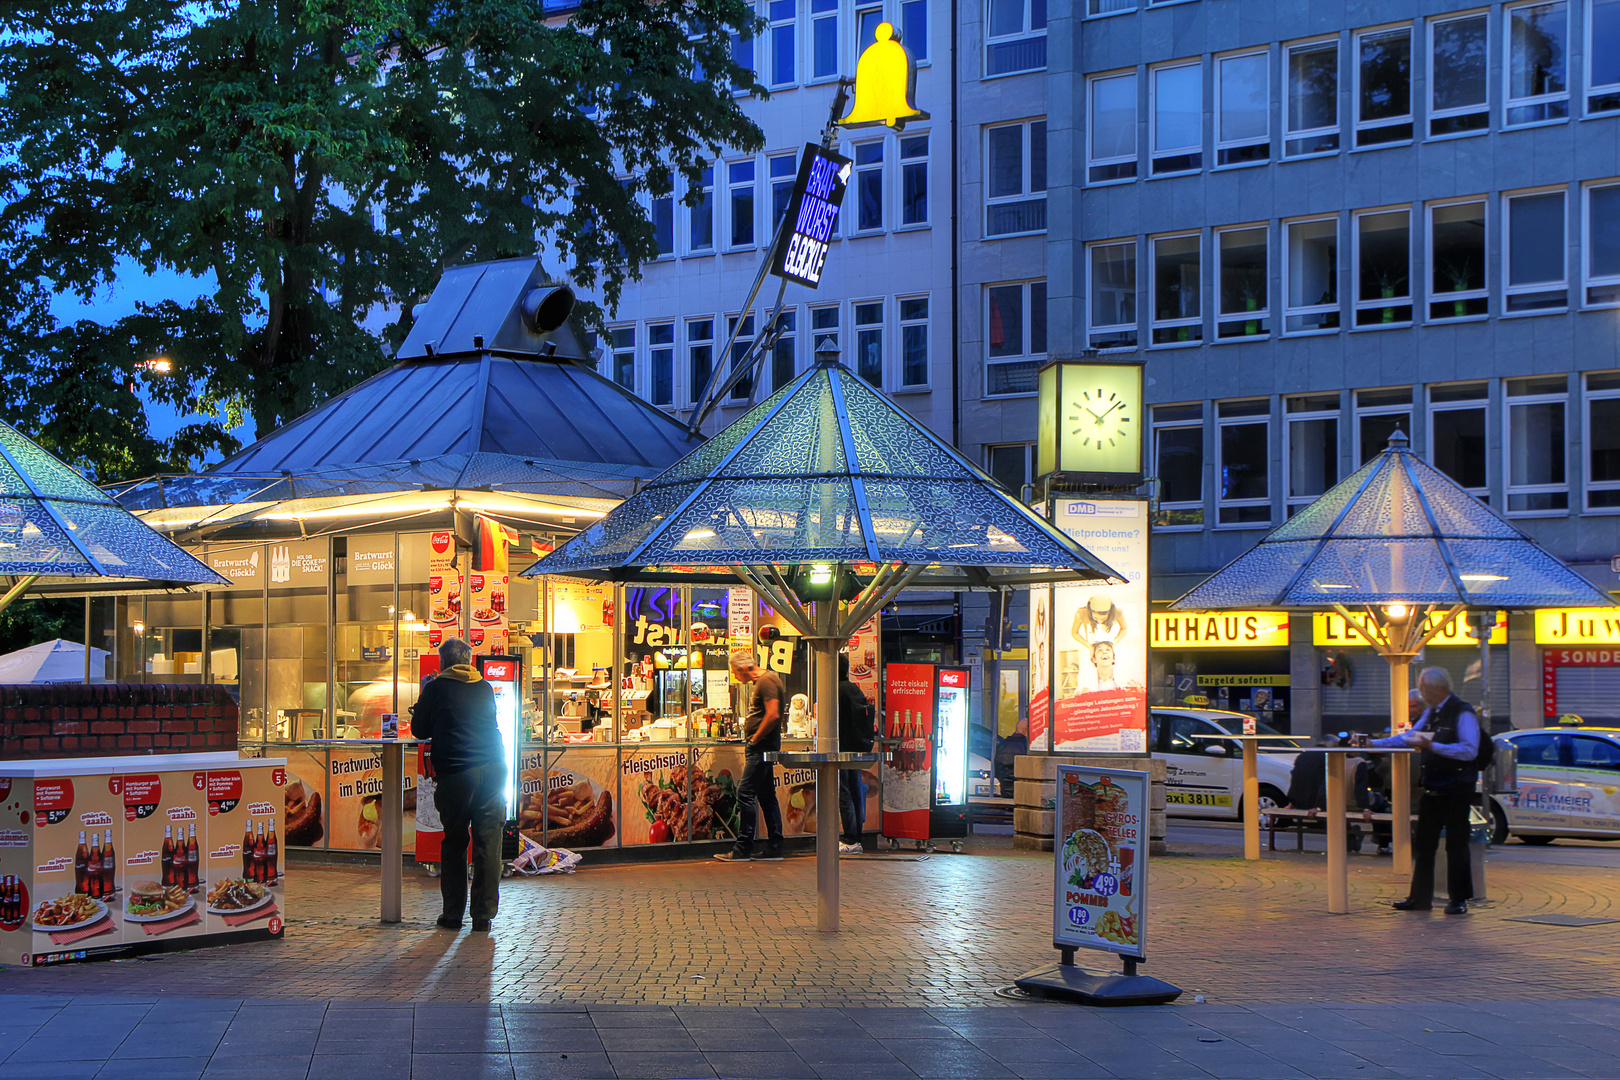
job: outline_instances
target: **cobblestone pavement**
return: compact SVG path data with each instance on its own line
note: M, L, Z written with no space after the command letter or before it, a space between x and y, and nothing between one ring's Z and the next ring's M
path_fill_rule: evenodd
M1050 942L1051 857L1013 853L1005 840L979 837L965 856L875 857L843 861L844 933L826 936L815 931L814 859L732 866L704 861L613 866L584 863L576 875L504 881L500 916L492 935L436 931L437 881L407 871L403 925L378 924L375 869L294 864L289 875L286 940L118 962L0 970L0 993L119 994L300 1000L499 1003L551 1002L599 1005L964 1007L1002 1003L993 990L1055 958ZM1466 917L1394 912L1384 905L1405 893L1383 858L1352 859L1352 915L1327 916L1323 856L1286 853L1248 864L1222 849L1191 845L1191 853L1154 859L1145 970L1218 1004L1519 1000L1620 995L1620 922L1574 928L1510 921L1513 917L1548 913L1620 919L1614 869L1518 862L1492 865L1489 885L1495 902ZM1110 956L1091 954L1092 967L1109 966Z
M1612 1023L1619 1002L1613 999L1454 1004L1255 1006L1209 1004L1132 1010L1093 1010L1054 1004L1000 1008L795 1008L339 1003L137 997L59 997L22 994L0 997L0 1075L9 1080L507 1080L642 1077L812 1078L1017 1077L1234 1078L1433 1078L1445 1080L1613 1077L1620 1038Z

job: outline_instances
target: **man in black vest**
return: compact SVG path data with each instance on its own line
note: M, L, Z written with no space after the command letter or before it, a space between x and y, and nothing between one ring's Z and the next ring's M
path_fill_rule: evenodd
M1434 864L1441 831L1445 831L1448 862L1448 914L1467 914L1466 901L1473 896L1469 846L1469 814L1479 773L1476 762L1483 733L1473 709L1453 694L1450 676L1443 668L1429 667L1420 673L1417 690L1428 707L1409 732L1377 741L1376 746L1412 746L1420 751L1418 819L1414 836L1414 866L1408 898L1392 904L1398 910L1431 910L1434 890Z

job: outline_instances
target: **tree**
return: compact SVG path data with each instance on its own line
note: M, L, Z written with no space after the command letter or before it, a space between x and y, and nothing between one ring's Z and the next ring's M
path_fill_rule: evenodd
M210 0L184 5L158 0L13 0L0 13L0 284L6 412L51 446L111 479L190 464L208 449L233 450L228 410L245 410L261 436L377 370L444 269L464 262L540 253L550 267L616 305L622 286L657 249L645 197L671 193L676 175L695 180L722 146L755 151L762 142L733 89L764 96L752 73L732 62L732 37L759 29L747 0L584 0L565 20L546 17L542 0L471 0L450 6L418 0ZM111 326L56 326L47 311L51 292L70 290L89 300L112 279L119 258L204 278L209 295L193 304L155 303ZM160 444L147 433L132 387L139 377L158 398L213 417ZM78 389L70 393L40 373L69 373ZM167 374L138 369L162 355Z

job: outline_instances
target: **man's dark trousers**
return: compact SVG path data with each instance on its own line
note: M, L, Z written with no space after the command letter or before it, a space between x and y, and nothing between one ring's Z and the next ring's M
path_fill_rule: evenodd
M839 808L845 843L861 844L864 829L865 800L860 791L860 769L846 769L839 772Z
M738 791L738 803L740 830L735 850L737 855L745 857L752 854L756 829L756 807L763 812L767 829L766 852L772 854L780 854L783 846L783 831L781 811L775 793L775 766L763 759L763 752L750 748L745 751L745 767Z
M1434 866L1441 830L1445 829L1448 863L1448 889L1451 902L1456 903L1471 899L1473 892L1469 845L1470 828L1469 815L1473 793L1465 787L1451 791L1424 791L1419 802L1418 819L1414 835L1414 867L1408 899L1420 904L1432 904L1434 889Z
M441 851L441 891L446 919L459 923L468 905L468 882L467 873L469 829L472 845L471 917L475 920L492 920L497 914L505 808L505 767L497 762L437 776L434 798L444 829Z

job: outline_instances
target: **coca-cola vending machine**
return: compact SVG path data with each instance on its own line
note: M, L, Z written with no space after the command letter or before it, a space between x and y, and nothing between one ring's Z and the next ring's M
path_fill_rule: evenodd
M967 774L969 672L964 668L948 668L925 664L890 663L885 670L882 770L882 835L895 843L909 838L922 846L935 839L951 839L955 848L968 833L969 821Z

